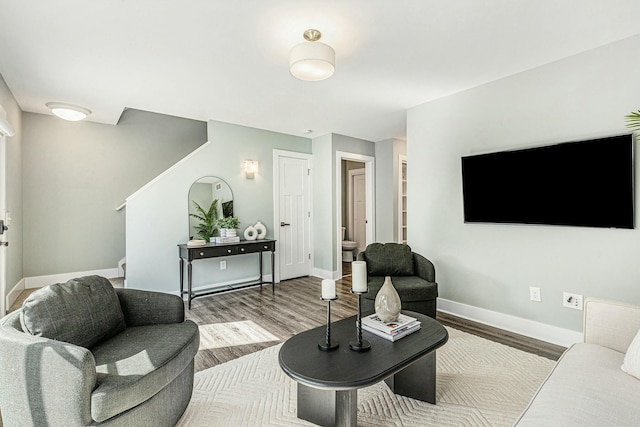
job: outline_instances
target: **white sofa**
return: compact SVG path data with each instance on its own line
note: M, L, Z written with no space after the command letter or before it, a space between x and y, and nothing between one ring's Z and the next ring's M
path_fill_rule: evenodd
M538 426L581 426L640 426L640 380L624 372L621 368L627 349L640 329L640 307L613 301L591 298L587 298L584 307L584 342L573 345L562 355L557 364L520 417L515 425L519 427Z

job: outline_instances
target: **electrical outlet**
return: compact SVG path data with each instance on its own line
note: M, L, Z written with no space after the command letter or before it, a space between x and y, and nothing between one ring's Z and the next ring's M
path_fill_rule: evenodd
M227 267L227 262L225 261L220 261L220 268L221 270L225 270Z
M529 287L530 299L531 301L540 302L541 300L541 292L539 287Z
M578 310L583 310L583 297L582 295L565 292L563 294L563 307L571 308Z

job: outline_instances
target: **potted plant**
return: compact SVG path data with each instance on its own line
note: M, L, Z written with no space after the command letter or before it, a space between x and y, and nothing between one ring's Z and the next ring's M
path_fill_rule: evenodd
M203 209L196 201L193 202L198 213L189 214L193 217L201 221L201 222L194 227L197 231L198 235L204 240L208 242L217 230L218 214L217 207L218 199L214 199L207 210Z
M230 217L222 218L217 221L217 225L220 230L221 237L233 237L237 235L237 229L240 223L237 217Z

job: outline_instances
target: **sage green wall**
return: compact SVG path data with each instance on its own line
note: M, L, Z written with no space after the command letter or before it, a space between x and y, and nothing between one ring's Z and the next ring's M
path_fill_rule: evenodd
M22 199L22 153L23 149L22 114L21 110L1 75L0 78L0 103L7 112L7 118L14 128L15 132L14 136L6 138L7 168L6 175L7 183L6 193L7 205L7 211L11 214L12 220L10 228L7 232L7 240L11 244L7 247L6 280L6 288L4 292L8 293L23 277L23 225L22 214L23 210Z
M336 238L338 225L336 221L337 201L340 195L336 193L336 155L338 151L375 157L375 146L373 142L337 134L329 134L313 139L314 172L313 176L314 194L313 200L314 206L314 266L316 275L324 277L332 277L337 274L337 267L336 263L337 251L342 248Z
M127 287L170 292L178 292L179 276L177 244L186 243L188 238L188 192L193 182L204 176L214 176L224 179L229 185L234 197L234 213L240 220L240 232L260 220L267 228L267 237L273 237L274 222L273 215L273 149L311 154L311 141L305 138L220 122L210 121L208 125L209 142L154 181L128 198L126 223ZM245 255L193 263L193 284L195 288L217 283L238 281L257 276L257 255ZM258 160L259 170L254 179L246 179L243 169L244 160ZM227 260L227 270L219 270L220 260ZM265 265L265 274L271 270Z
M124 112L117 126L86 122L68 122L52 116L30 113L23 114L23 135L24 273L25 277L112 268L125 256L125 222L126 208L120 211L115 209L133 192L201 145L206 141L206 123L131 109ZM155 212L149 211L147 215L152 216Z
M637 71L640 67L640 35L631 38L595 49L528 71L413 108L408 113L408 242L414 250L432 260L436 266L440 298L574 331L582 330L582 312L561 307L563 291L640 304L640 261L640 234L637 202L640 198L640 186L636 185L636 230L551 226L464 224L460 157L470 154L527 147L627 133L623 117L640 107L640 82ZM542 299L540 303L529 301L529 286L540 287ZM636 163L636 184L639 178L640 169Z

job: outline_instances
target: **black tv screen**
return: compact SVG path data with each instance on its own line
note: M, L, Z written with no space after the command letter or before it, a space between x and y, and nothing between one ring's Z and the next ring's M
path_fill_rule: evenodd
M464 222L541 224L632 229L634 225L634 183L633 138L631 134L612 137L526 149L462 157L462 170L464 213Z

